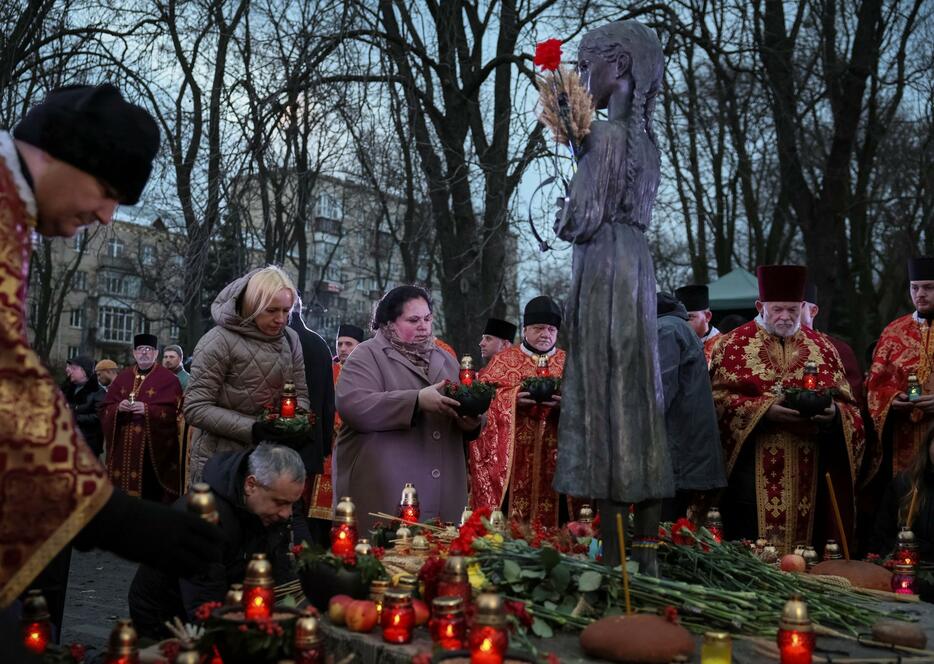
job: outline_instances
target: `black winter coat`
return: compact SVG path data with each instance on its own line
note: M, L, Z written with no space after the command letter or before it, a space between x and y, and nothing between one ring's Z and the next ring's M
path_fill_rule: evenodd
M98 409L106 394L106 390L98 384L97 377L92 374L88 381L79 387L67 382L62 388L67 401L74 414L77 425L89 447L99 456L103 451L103 435L101 423L98 414Z
M291 544L310 540L306 521L301 514L301 503L295 503L291 521L265 527L257 516L247 510L244 503L242 488L246 476L248 451L218 453L205 464L203 478L210 486L215 496L225 543L221 563L215 563L203 574L188 578L174 577L146 565L140 565L131 585L128 598L131 616L139 635L156 639L165 637L163 622L176 616L190 622L196 609L205 602L222 601L231 583L242 583L248 563L254 553L265 553L272 564L276 586L294 580L296 576L289 554ZM182 497L174 505L175 509L186 510L186 498Z
M331 453L335 414L335 394L332 369L332 357L327 343L320 335L306 327L299 315L293 315L288 325L298 333L304 358L306 381L311 411L315 414L316 419L313 431L314 441L320 441L320 447L316 444L313 448L318 456L314 459L307 454L302 454L306 464L306 471L310 474L322 473L323 467L323 458Z
M725 487L727 482L717 419L703 346L691 327L687 324L687 313L683 305L668 293L657 293L658 352L665 403L666 432L677 491L703 491Z

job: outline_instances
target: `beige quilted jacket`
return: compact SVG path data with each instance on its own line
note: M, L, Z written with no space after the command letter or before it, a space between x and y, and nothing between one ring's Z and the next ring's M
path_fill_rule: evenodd
M252 321L245 324L237 311L238 301L253 271L225 287L212 303L211 312L216 325L201 338L194 351L190 378L184 395L184 411L187 422L195 429L192 437L189 469L190 483L200 482L204 463L216 452L243 449L252 446L252 427L265 404L277 402L285 382L295 383L299 406L307 409L309 405L301 346L297 333L286 326L283 335L271 337L261 332Z

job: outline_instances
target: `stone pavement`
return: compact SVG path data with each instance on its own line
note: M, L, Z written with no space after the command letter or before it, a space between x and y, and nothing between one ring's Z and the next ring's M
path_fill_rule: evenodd
M129 618L127 595L137 565L126 561L111 554L96 550L86 553L75 550L72 554L70 573L63 624L62 644L80 642L99 651L105 647L110 632L117 618Z

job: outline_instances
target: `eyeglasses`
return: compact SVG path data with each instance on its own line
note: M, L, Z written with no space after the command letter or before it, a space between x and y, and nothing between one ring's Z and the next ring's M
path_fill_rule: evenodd
M139 346L135 348L136 353L137 352L146 353L155 353L156 349L150 346Z

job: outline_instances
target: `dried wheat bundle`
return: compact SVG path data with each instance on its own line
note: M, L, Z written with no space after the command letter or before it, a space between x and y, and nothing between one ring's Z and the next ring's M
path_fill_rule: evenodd
M568 109L568 119L574 144L579 147L585 137L589 134L594 110L592 97L583 85L579 76L575 70L570 68L563 68L559 70L546 72L538 78L537 85L540 94L538 106L538 119L551 130L556 142L565 145L569 144L565 123L562 119L559 108L559 96L562 92L567 95Z

